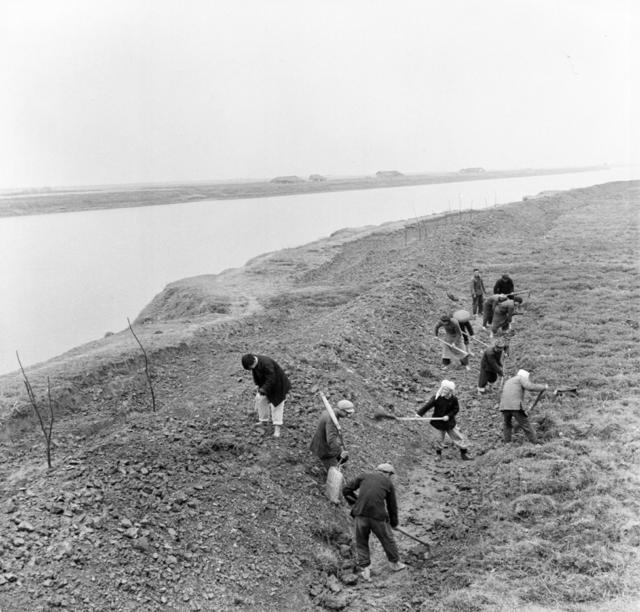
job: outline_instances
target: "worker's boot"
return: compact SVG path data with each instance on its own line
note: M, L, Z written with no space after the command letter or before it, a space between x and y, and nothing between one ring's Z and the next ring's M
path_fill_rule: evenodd
M466 461L471 460L471 457L469 457L467 449L460 449L461 459Z
M436 461L440 461L442 458L442 451L439 449L437 449L436 452Z
M278 438L279 438L281 434L281 430L280 425L274 425L274 430L273 437Z
M398 561L390 563L392 571L400 571L406 568L405 564L399 561Z
M486 388L482 387L478 387L477 390L478 393L481 394L485 394L486 392Z
M360 574L360 575L364 581L370 582L371 580L370 570L370 566L366 566L368 567L363 568Z

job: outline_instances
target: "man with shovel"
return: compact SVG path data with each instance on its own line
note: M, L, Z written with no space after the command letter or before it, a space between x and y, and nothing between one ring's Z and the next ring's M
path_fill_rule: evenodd
M355 522L356 562L363 579L367 581L371 580L370 571L370 561L369 539L371 532L375 534L382 546L392 570L397 571L405 569L406 565L400 562L398 551L392 529L398 527L398 510L395 489L392 478L395 472L394 467L388 463L382 463L376 467L375 472L363 473L345 485L342 492L348 503L352 506L351 515Z
M479 394L484 394L491 385L496 382L498 377L504 377L503 362L503 355L507 352L508 348L503 338L499 338L493 346L490 346L484 350L480 364L480 370L477 390Z
M459 403L455 394L455 383L448 380L443 380L438 391L429 399L427 403L416 411L418 416L423 417L428 410L434 409L433 415L434 419L430 423L438 432L438 437L436 450L437 460L441 459L445 436L448 435L454 445L459 448L462 460L470 460L468 453L466 440L464 436L457 426L455 417L459 411Z
M329 412L325 410L319 420L314 436L311 441L310 448L313 453L317 455L327 471L331 468L347 461L348 457L348 453L343 447L340 433ZM336 418L338 419L351 417L355 411L353 403L345 399L341 399L337 404L336 410L334 412Z
M514 417L517 424L524 432L530 442L537 445L537 438L532 426L524 409L524 398L525 390L543 392L549 388L548 384L534 384L529 379L530 374L527 370L520 369L517 374L506 381L504 385L500 402L500 410L503 416L503 435L505 444L511 442L513 428L512 423Z

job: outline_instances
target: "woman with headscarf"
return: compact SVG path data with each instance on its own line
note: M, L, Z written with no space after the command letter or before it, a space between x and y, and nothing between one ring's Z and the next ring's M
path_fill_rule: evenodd
M443 369L447 369L452 359L459 359L462 366L469 370L469 357L468 352L463 349L463 337L461 327L459 321L454 317L448 314L443 314L435 327L434 334L439 339L439 331L441 327L445 329L445 339L443 343L443 348L442 359Z
M442 420L435 420L431 421L431 426L437 430L438 436L436 443L436 451L437 459L441 458L444 446L445 436L448 435L453 444L460 449L461 458L466 461L471 459L468 455L466 439L457 426L455 417L459 411L459 405L457 397L455 395L455 383L448 380L443 380L436 394L429 399L426 404L417 410L417 415L423 417L428 410L434 409L433 418L442 418Z

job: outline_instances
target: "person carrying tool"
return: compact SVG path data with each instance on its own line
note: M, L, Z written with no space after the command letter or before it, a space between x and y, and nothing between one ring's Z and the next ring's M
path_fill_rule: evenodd
M435 337L439 339L438 334L441 327L445 329L445 341L443 342L443 348L442 359L443 369L447 369L452 359L459 359L462 366L469 370L469 357L467 351L463 350L462 333L459 322L453 317L448 314L443 314L435 327Z
M270 418L274 427L273 437L280 437L283 420L283 414L285 398L290 389L290 383L286 375L278 363L270 357L252 354L246 354L241 357L241 362L244 369L251 370L254 382L258 387L255 399L255 406L261 426L266 428Z
M503 438L505 443L511 442L513 428L511 423L514 417L518 425L524 432L530 442L537 445L537 437L531 425L523 405L525 390L541 392L549 388L548 384L534 384L529 379L530 373L522 368L517 374L506 381L503 388L500 403L500 410L503 416Z
M370 560L369 538L372 531L381 543L392 570L397 571L404 570L407 566L399 561L399 555L392 528L398 527L398 511L396 495L392 477L395 473L394 467L388 463L381 463L374 472L362 473L343 487L343 495L351 507L351 514L355 522L356 562L363 580L370 581Z
M486 292L482 278L481 278L479 270L477 268L473 270L473 276L471 280L471 286L470 290L472 302L472 314L475 315L481 316L483 311L483 302Z
M328 411L324 411L320 418L314 435L310 445L310 450L317 455L325 468L328 471L330 467L345 463L348 459L348 454L342 445L340 434ZM345 399L341 399L337 404L335 415L337 419L352 417L355 411L353 403Z
M490 388L492 384L496 382L497 378L504 376L503 365L503 355L508 352L508 347L503 338L499 338L494 345L485 349L481 358L478 385L478 393L482 394L486 393L488 387Z
M429 424L438 431L438 437L436 443L436 458L441 460L445 437L447 434L455 446L459 448L462 460L470 460L468 453L466 439L457 426L455 417L459 411L459 403L455 393L455 383L448 380L443 380L436 394L429 399L426 404L416 411L417 416L423 417L427 411L433 408L433 417L442 417L443 420L433 421Z
M474 335L474 331L470 321L471 316L469 312L465 310L458 310L453 313L453 317L458 321L461 331L462 338L464 343L465 349L467 353L471 354L469 348L470 338Z
M503 294L511 298L514 291L514 284L508 273L504 273L496 282L493 289L493 294Z

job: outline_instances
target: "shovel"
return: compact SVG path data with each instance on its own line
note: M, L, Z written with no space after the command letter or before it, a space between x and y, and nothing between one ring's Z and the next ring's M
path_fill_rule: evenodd
M394 527L393 530L399 532L413 540L418 542L423 545L427 547L430 551L431 547L429 542L422 540L398 527Z
M463 354L465 357L469 355L469 353L458 347L447 342L436 336L434 336L436 340L447 346L453 350L457 351Z
M385 420L408 421L422 421L427 422L431 421L444 420L444 417L433 417L429 418L419 417L397 417L397 416L381 410L375 412L373 419L378 420Z

